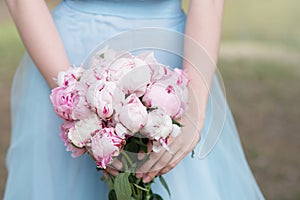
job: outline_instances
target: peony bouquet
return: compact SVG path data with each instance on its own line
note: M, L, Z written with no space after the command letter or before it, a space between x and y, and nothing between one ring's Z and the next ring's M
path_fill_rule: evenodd
M65 144L67 151L71 151L74 158L87 153L94 159L98 169L106 169L116 159L122 162L123 168L116 177L110 175L105 179L110 190L109 199L127 200L140 199L162 199L158 194L154 194L151 189L151 183L145 183L135 176L135 170L149 159L149 152L158 152L162 147L171 152L168 146L169 137L176 137L181 131L181 126L178 120L187 109L188 91L187 87L189 81L186 74L183 70L175 68L174 70L158 62L155 58L153 52L146 52L135 56L129 52L116 51L106 47L90 57L88 66L72 67L68 71L60 72L56 80L59 87L54 88L50 96L55 112L65 121L61 126L61 137ZM169 192L168 188L164 180L160 175L159 179ZM138 157L139 152L145 152L146 156L142 159Z

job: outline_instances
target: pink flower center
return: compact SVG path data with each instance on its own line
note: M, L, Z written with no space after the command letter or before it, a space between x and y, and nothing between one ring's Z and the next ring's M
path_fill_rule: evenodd
M108 110L106 106L104 106L103 110L103 114L107 114L108 112Z
M174 93L174 89L173 86L169 85L168 85L166 89L166 91L168 94L173 93Z

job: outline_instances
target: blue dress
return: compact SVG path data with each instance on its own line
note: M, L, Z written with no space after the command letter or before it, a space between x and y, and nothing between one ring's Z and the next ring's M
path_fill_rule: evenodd
M62 121L55 114L49 99L50 90L42 76L32 62L28 55L25 55L15 75L11 94L12 128L11 142L7 157L8 176L4 200L11 200L21 199L28 200L80 200L84 199L91 200L107 199L108 190L104 182L100 181L101 173L95 170L95 164L89 156L84 156L75 159L70 156L70 152L66 152L64 145L59 136L59 127ZM181 0L64 0L52 12L55 22L64 44L71 63L78 65L82 63L93 48L102 42L121 32L146 27L154 27L183 32L185 24L185 15L181 9ZM214 139L216 142L202 159L187 157L165 176L172 194L171 199L178 200L186 199L191 200L198 199L213 200L217 199L228 200L252 200L264 198L253 176L245 158L233 119L227 104L225 103L226 117L219 137ZM170 199L167 193L159 182L153 184L154 192L161 194L165 200ZM205 122L201 142L205 141L209 134L208 130L209 122ZM218 82L214 80L213 86L221 101L225 101L220 91ZM207 118L212 115L212 110L208 104Z

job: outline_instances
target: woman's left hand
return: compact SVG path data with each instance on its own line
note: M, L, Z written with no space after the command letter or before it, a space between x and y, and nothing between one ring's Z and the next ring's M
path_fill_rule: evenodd
M180 135L173 137L169 138L168 145L170 149L170 152L162 148L158 153L152 152L150 154L150 159L143 164L136 172L136 178L143 178L143 182L147 183L157 176L167 173L177 165L186 155L192 151L200 139L200 132L203 126L204 118L202 118L199 122L198 118L198 125L187 121L185 122L183 120L184 127L182 127L182 131Z

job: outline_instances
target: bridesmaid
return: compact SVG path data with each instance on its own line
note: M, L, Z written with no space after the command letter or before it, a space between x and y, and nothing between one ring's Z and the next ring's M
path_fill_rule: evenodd
M95 164L88 156L74 159L67 153L57 134L61 120L55 115L49 100L50 89L57 86L53 79L61 71L67 70L71 64L80 64L92 49L98 44L121 32L147 27L154 27L167 29L184 33L205 48L213 63L217 63L220 40L221 26L223 11L223 0L191 0L187 17L183 13L180 0L63 0L51 14L44 0L33 0L29 2L22 0L6 0L9 10L28 53L24 57L15 75L12 90L12 129L11 144L7 155L8 177L4 200L25 199L35 200L42 199L56 200L65 199L107 199L107 188L104 183L99 180L99 174L95 169ZM178 150L171 158L163 151L152 158L138 171L138 177L142 177L144 182L150 182L156 175L164 174L170 186L173 199L264 199L258 187L245 158L241 146L230 111L226 104L226 110L228 114L219 140L208 156L203 159L193 159L187 156L200 140L198 133L189 138L183 133L181 137L177 137L171 142L172 147ZM205 120L211 116L212 109L207 104L210 97L205 82L193 77L193 67L187 63L183 63L184 68L192 75L191 87L201 92L197 93L198 99L201 99L195 108L189 109L201 110L199 123L203 131L200 143L209 135L204 133L209 125L209 121ZM207 70L207 81L220 97L219 101L224 102L218 83L213 77L215 67L213 66ZM170 198L158 183L152 188L166 199ZM185 44L184 55L188 58L194 53L189 44ZM108 169L107 173L118 173L113 169Z

